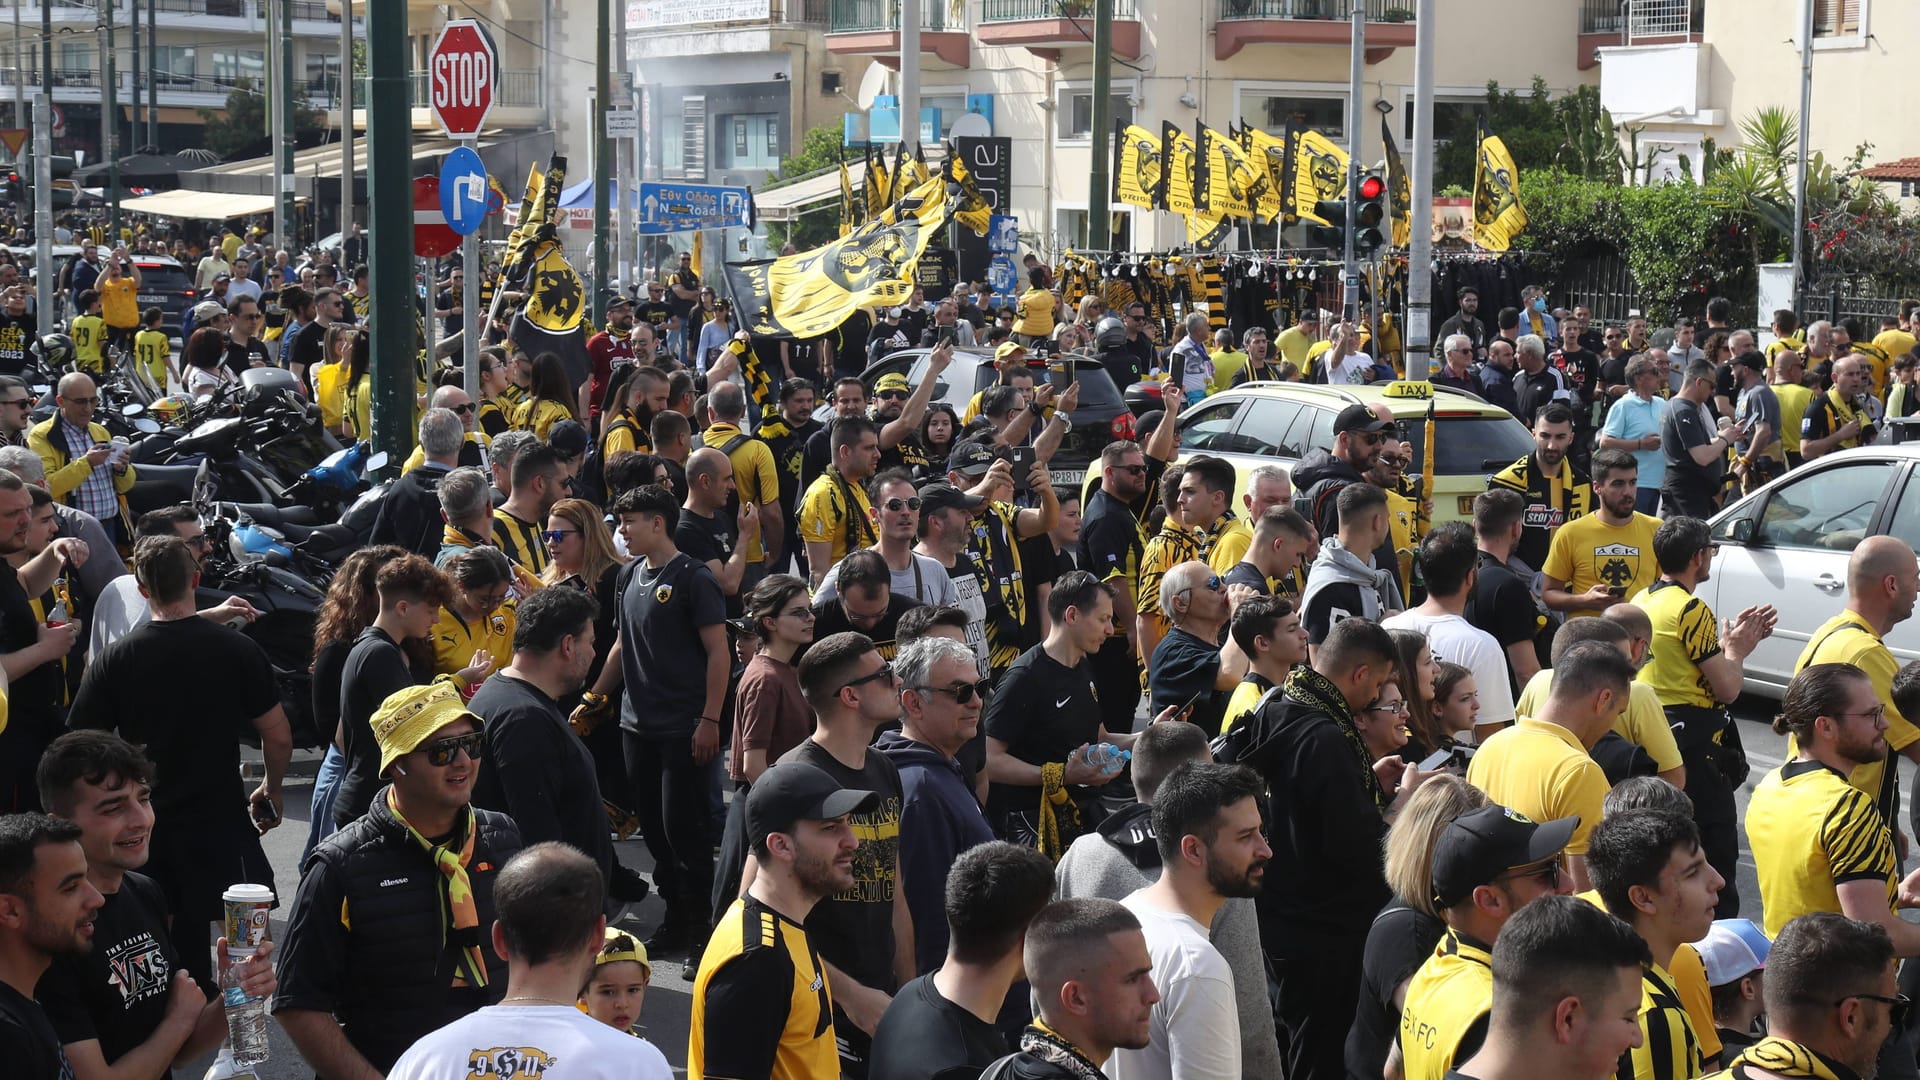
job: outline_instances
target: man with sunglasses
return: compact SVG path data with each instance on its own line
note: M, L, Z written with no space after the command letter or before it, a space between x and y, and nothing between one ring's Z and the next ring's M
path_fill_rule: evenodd
M1329 450L1314 449L1306 454L1291 472L1291 481L1305 502L1302 512L1312 521L1321 537L1332 537L1339 531L1338 498L1340 491L1349 485L1364 482L1364 474L1375 466L1385 440L1392 434L1393 424L1377 416L1365 405L1355 404L1342 408L1333 424L1334 444Z
M225 365L238 377L250 368L272 365L272 354L266 343L257 337L262 324L261 306L257 297L242 296L233 300L229 306L229 326Z
M75 535L89 546L90 554L83 566L69 569L69 574L78 578L81 592L91 598L91 616L88 621L89 649L94 656L102 655L109 645L148 621L151 611L148 599L142 594L136 577L129 573L108 541L89 535L85 527L68 533L62 506L55 507L64 535ZM197 563L203 565L211 549L194 508L184 503L143 513L136 527L136 542L150 536L176 536L187 543ZM248 601L237 595L203 611L202 616L222 625L239 616L251 622L259 614ZM12 470L31 486L45 483L8 459L18 451L0 447L0 469ZM91 578L96 566L118 568L96 587Z
M1228 697L1247 672L1247 660L1239 645L1230 638L1221 644L1225 628L1239 602L1255 594L1249 585L1227 585L1224 578L1197 559L1176 565L1161 578L1159 603L1171 626L1152 653L1148 665L1148 687L1151 699L1150 715L1173 709L1175 715L1200 727L1211 738L1219 733Z
M1490 333L1485 323L1477 317L1480 298L1477 289L1471 286L1462 286L1456 293L1457 312L1443 322L1434 335L1437 346L1446 346L1447 339L1455 334L1467 337L1472 357L1484 356ZM1439 354L1435 359L1444 359L1444 354Z
M40 458L54 499L86 512L99 520L116 543L131 536L132 530L125 499L137 478L134 466L117 458L106 427L92 421L100 396L93 379L84 372L72 372L62 377L57 385L57 413L28 430L27 444Z
M958 760L961 750L978 736L986 686L969 645L949 638L928 635L900 648L894 668L901 681L901 728L880 734L874 747L897 768L903 794L900 840L900 870L914 933L914 973L923 974L940 967L949 945L945 898L947 876L962 853L995 837L975 797L972 772Z
M0 375L0 446L26 447L27 432L32 425L32 411L34 403L34 395L23 379L15 375Z
M984 504L984 498L965 494L945 483L929 484L924 492L917 492L910 474L898 468L881 471L872 482L874 497L871 511L878 533L878 541L869 549L883 556L891 575L891 591L916 605L957 606L960 600L945 565L929 556L912 550L921 533L921 517L953 507L970 514ZM838 593L838 565L828 570L813 596L815 602L834 600Z
M152 608L150 621L114 643L88 663L67 719L70 728L110 730L141 744L157 768L154 805L163 822L153 833L150 869L180 927L202 927L221 916L220 891L238 879L272 886L272 871L258 838L279 824L283 808L282 783L293 745L270 661L261 646L221 624L199 617L194 598L200 577L195 551L177 536L144 538L135 549L134 570ZM234 732L257 732L265 764L265 778L249 793L239 781L239 748ZM206 671L208 663L218 663L219 677L204 679L191 693L155 694L155 687L177 685L183 672ZM181 964L205 985L213 983L207 949L188 948Z
M287 357L289 369L298 375L318 368L326 360L324 344L328 330L336 320L346 318L345 296L337 288L325 287L317 290L314 298L313 319L302 326L292 340Z
M1561 851L1580 823L1576 816L1538 823L1503 806L1491 805L1466 813L1445 826L1433 848L1431 878L1433 904L1440 909L1447 927L1434 951L1407 981L1399 1035L1389 1054L1389 1073L1397 1072L1390 1062L1398 1059L1404 1080L1440 1080L1479 1051L1486 1035L1493 996L1492 950L1506 921L1535 899L1571 891L1571 883L1561 872Z
M494 951L488 936L495 923L494 884L500 870L523 846L511 817L471 806L473 788L487 755L481 720L466 708L458 691L445 682L402 689L386 699L371 720L380 774L391 779L364 813L316 846L305 867L281 946L273 1013L302 1056L321 1075L340 1078L384 1075L414 1042L440 1027L503 999L508 963Z
M1704 1063L1699 1038L1668 967L1680 945L1698 942L1709 934L1724 878L1709 862L1699 830L1681 811L1631 808L1608 816L1593 829L1587 862L1598 897L1607 911L1631 926L1648 947L1652 962L1643 969L1638 1020L1642 1041L1621 1058L1618 1078L1637 1080L1701 1076Z
M1816 1070L1841 1076L1892 1076L1913 1071L1911 1054L1896 1062L1894 1055L1907 1046L1902 1034L1912 1005L1909 997L1896 992L1897 950L1882 927L1832 914L1810 914L1794 919L1779 933L1767 954L1762 991L1768 1034L1726 1063L1728 1070L1712 1074L1712 1080L1800 1075L1784 1063L1811 1062Z

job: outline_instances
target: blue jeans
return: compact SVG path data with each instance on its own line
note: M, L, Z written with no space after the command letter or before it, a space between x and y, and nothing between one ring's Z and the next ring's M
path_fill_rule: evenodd
M1659 512L1660 492L1659 488L1637 487L1635 508L1637 512L1643 513L1651 516L1658 516Z
M329 745L317 773L311 801L309 833L300 858L302 870L316 845L336 830L334 823L334 804L339 781L344 769L344 754L335 746Z

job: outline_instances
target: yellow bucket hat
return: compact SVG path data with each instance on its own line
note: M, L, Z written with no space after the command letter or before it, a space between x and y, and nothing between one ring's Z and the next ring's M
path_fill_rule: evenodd
M632 961L640 964L651 978L651 966L645 944L628 932L612 927L607 927L602 948L595 961L596 966L624 961Z
M472 719L478 728L483 722L468 710L459 692L449 682L436 682L425 686L408 687L387 697L371 718L370 725L380 750L379 774L384 775L396 759L415 750L441 728L464 716Z

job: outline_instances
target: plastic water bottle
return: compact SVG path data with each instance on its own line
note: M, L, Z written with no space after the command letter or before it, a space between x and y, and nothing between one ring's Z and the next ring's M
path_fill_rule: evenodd
M233 1064L244 1071L268 1060L270 1053L265 998L248 996L239 983L235 972L239 964L250 958L252 950L232 950L233 963L222 974L220 983L228 1029L228 1046L231 1050Z
M259 1080L257 1072L250 1067L239 1066L234 1059L232 1050L226 1047L222 1047L202 1080Z
M1109 742L1104 742L1088 747L1085 753L1085 760L1103 775L1109 775L1119 772L1131 758L1130 751L1120 748Z

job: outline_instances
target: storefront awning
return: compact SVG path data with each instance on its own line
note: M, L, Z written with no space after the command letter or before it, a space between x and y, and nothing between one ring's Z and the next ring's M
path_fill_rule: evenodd
M788 222L795 220L804 212L830 199L838 199L841 192L838 168L816 176L754 194L754 207L758 221ZM848 162L847 167L853 189L858 196L864 180L865 162Z
M121 201L122 210L150 215L184 219L218 221L274 212L276 200L271 196L217 193L187 190L176 190Z

